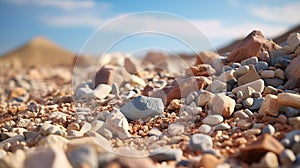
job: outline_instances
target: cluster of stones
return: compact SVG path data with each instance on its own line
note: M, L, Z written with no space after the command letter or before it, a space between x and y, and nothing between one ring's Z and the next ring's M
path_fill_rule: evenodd
M197 58L196 63L176 74L171 72L167 64L169 60L165 54L149 53L143 61L121 55L111 60L105 60L106 64L101 67L92 80L79 84L74 93L66 89L71 79L63 76L52 84L61 90L34 88L35 84L41 84L40 77L45 75L32 70L27 73L28 79L12 76L7 82L9 84L7 90L0 89L0 95L7 95L7 99L0 96L1 104L0 167L158 167L164 166L177 167L240 167L244 166L261 167L295 167L300 165L300 71L296 69L300 66L300 33L293 33L287 38L287 42L280 46L272 41L265 39L260 31L252 31L228 56L221 56L212 52L201 52ZM35 89L46 91L47 94L36 95L28 93ZM54 76L42 78L42 80L57 78L57 73L53 72Z

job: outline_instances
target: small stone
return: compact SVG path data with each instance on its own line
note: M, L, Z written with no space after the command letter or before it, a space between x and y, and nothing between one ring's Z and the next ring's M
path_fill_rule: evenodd
M213 82L208 86L206 90L211 91L213 93L217 93L226 92L227 86L227 84L226 83L219 80L213 80L215 81L211 81Z
M113 162L108 163L108 166L104 166L106 167L109 168L107 167L113 168L114 166L120 168L118 167L127 168L132 168L136 167L141 168L139 167L147 168L151 168L156 167L151 159L147 157L127 157L121 156L123 157L119 157L112 161ZM117 165L113 165L117 163L119 164ZM101 167L103 166L99 166L97 167Z
M135 85L139 86L144 87L147 85L143 79L135 75L131 75L130 80L131 85Z
M269 94L268 94L264 100L261 106L260 111L261 112L264 114L270 115L273 116L278 116L279 106L279 104L277 96Z
M259 56L259 60L267 62L270 62L270 56L268 51L262 51L260 55Z
M44 147L57 148L64 149L62 150L66 149L66 145L68 141L67 139L59 135L51 134L43 138L38 142L38 146Z
M79 87L76 91L75 96L76 99L85 98L94 98L95 96L93 90L87 87L81 87L80 89Z
M149 131L148 135L149 134L151 136L158 136L159 137L163 135L162 133L158 128L154 127Z
M243 98L244 96L243 97L243 92L242 91L238 91L237 94L237 98Z
M170 161L174 160L176 161L180 161L183 155L183 153L181 149L172 149L168 148L164 147L166 148L160 148L156 149L150 153L150 158L155 161L159 162L166 161Z
M96 87L100 84L106 84L111 86L113 84L111 83L116 83L119 87L123 82L131 80L130 79L130 74L126 71L124 67L118 66L109 65L105 65L100 68L100 69L96 74L94 80L95 87Z
M112 90L111 88L111 94L117 95L117 97L120 93L120 91L118 85L116 83L112 83L112 88L111 86Z
M254 98L254 102L253 103L249 108L250 110L255 111L256 111L261 108L262 104L264 100L263 98Z
M234 110L236 104L234 99L231 98L223 94L218 94L213 98L212 103L213 111L221 115L226 118L229 118L232 114Z
M240 67L234 72L234 76L239 77L245 74L249 71L250 67L247 65L245 65Z
M67 155L69 160L73 167L98 167L97 155L95 149L90 146L86 145L75 148L75 149L72 150L67 152Z
M213 145L212 139L209 135L201 134L195 134L191 136L190 141L190 149L193 151L204 151L212 149Z
M300 95L289 93L282 93L278 94L278 103L282 106L288 106L293 107L299 109L300 109Z
M92 125L90 123L86 122L84 122L80 130L81 133L84 134L88 132L92 129Z
M188 105L192 103L192 100L193 102L195 98L193 94L189 94L186 98L186 104Z
M17 88L12 89L9 94L8 99L11 99L20 97L26 95L27 93L26 89L19 87L15 87Z
M170 124L168 127L168 131L169 135L173 136L177 135L181 135L182 134L185 132L185 128L184 125L176 123L177 124Z
M269 86L265 87L265 89L263 93L265 95L270 94L277 95L278 94L278 90L272 86Z
M211 65L207 64L199 64L195 66L192 66L190 67L185 70L185 74L188 76L206 76L206 77L214 75L216 73L215 69L212 68Z
M253 168L258 167L256 168L264 167L268 167L272 168L279 167L279 164L278 159L276 154L272 152L268 152L260 159L259 163L253 163L251 167L255 167Z
M225 123L221 123L219 124L214 127L214 131L222 130L221 131L227 130L231 128L229 124Z
M262 134L267 134L274 135L275 131L275 128L271 125L269 124L262 129Z
M246 162L250 163L254 162L258 162L267 152L272 152L278 155L284 150L284 146L276 139L270 135L268 134L264 134L263 136L256 141L255 141L241 150L241 159Z
M292 150L288 149L286 149L282 151L279 156L280 162L282 164L285 166L291 166L296 159L296 157Z
M94 89L94 93L95 97L99 98L97 99L102 99L106 98L109 94L111 92L112 88L110 85L104 84L100 84Z
M180 103L181 103L179 99L173 99L170 103L167 108L167 110L173 110L180 109Z
M295 50L300 44L300 34L298 33L293 33L289 35L287 39L288 44L291 51L291 52L295 51Z
M252 98L246 98L243 102L244 107L248 108L249 107L253 105L254 101L254 99Z
M237 126L242 130L246 130L251 128L252 127L252 123L251 122L247 122L246 120L241 119L237 122Z
M138 74L139 67L138 66L137 60L133 59L135 58L126 57L124 61L124 66L127 72L131 74Z
M131 137L130 133L128 132L129 128L129 125L127 120L123 114L118 110L114 110L113 113L112 111L108 117L107 115L106 122L114 131L116 131L119 137L120 138L122 139Z
M255 71L254 65L250 65L250 67L249 71L240 77L238 79L238 86L239 86L255 81L259 79L260 79L260 77L256 70Z
M77 123L73 122L74 123L69 124L67 128L67 131L74 130L79 131L80 127L81 126Z
M251 110L247 109L245 109L244 112L249 116L253 116L253 112Z
M257 92L263 93L262 92L264 89L264 81L261 79L254 81L243 85L236 88L231 91L236 94L239 90L240 91L245 95L244 93L245 93L247 88L249 87L253 89Z
M261 70L267 70L269 66L268 67L268 63L263 61L259 61L259 62L255 64L255 68L257 72Z
M264 79L265 82L267 86L271 86L276 87L283 85L284 81L282 79L276 78L270 78L272 79L266 78L268 79Z
M164 105L161 99L157 98L148 97L142 96L138 96L128 103L122 106L120 110L126 117L127 118L132 120L147 119L150 117L153 117L160 114L164 111Z
M39 108L37 103L33 102L29 102L31 103L28 105L28 110L34 112L38 112L38 108Z
M234 111L233 116L236 118L245 119L249 118L249 114L248 116L247 113L243 112L245 111L240 110L235 112Z
M199 162L198 164L197 162L197 167L211 168L215 168L219 166L218 165L222 163L217 157L211 154L204 154Z
M262 94L259 92L253 92L252 95L253 98L262 98Z
M280 114L277 119L278 122L282 124L286 124L287 122L287 117L285 115L281 114Z
M300 116L296 116L298 117L292 117L288 118L288 123L294 127L292 128L299 129L300 129Z
M198 128L200 129L198 129L200 133L207 134L211 131L212 128L208 125L207 124L203 124Z
M275 72L275 77L283 80L285 79L284 71L280 69L276 69Z
M97 132L108 140L111 140L113 137L113 133L108 129L104 128L102 129L101 129L98 131Z
M257 62L258 64L258 58L256 57L251 57L247 59L246 59L242 61L241 60L241 65L248 65L253 64L254 66Z
M209 115L203 119L202 122L203 124L214 125L221 123L223 121L223 117L220 115Z
M197 99L198 106L204 107L202 106L204 106L208 103L211 103L215 95L212 93L208 91L203 91L199 96Z
M261 72L261 77L264 78L274 78L275 76L275 71L271 70L265 70Z

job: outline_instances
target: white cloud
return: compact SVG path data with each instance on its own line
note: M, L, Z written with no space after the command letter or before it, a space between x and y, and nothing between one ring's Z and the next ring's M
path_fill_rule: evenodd
M289 3L288 3L282 6L257 6L250 8L250 12L254 15L261 18L266 20L275 22L282 23L298 24L300 21L300 1L295 2Z

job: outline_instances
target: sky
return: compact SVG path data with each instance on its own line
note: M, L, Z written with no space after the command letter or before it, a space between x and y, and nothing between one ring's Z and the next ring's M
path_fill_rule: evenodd
M61 46L75 53L83 53L95 55L107 52L116 52L141 53L144 51L160 49L167 52L198 52L204 50L212 50L229 43L235 39L244 37L254 29L259 30L268 38L274 37L299 24L300 24L300 0L253 0L249 1L235 0L222 0L210 1L188 0L184 1L180 0L161 0L143 1L139 0L123 1L109 0L111 1L93 1L87 0L83 1L63 0L0 0L0 55L4 54L25 43L29 40L36 36L44 36Z

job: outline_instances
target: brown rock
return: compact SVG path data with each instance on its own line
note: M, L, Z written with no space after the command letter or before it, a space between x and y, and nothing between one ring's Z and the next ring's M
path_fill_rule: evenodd
M19 87L15 87L17 88L12 89L9 95L9 99L11 99L19 97L26 94L28 92L23 88Z
M220 164L222 163L217 157L211 154L204 154L196 167L211 168L215 168Z
M277 44L272 41L267 40L260 31L254 30L242 41L238 44L227 59L227 61L232 62L239 62L253 56L260 57L262 52L264 51L268 51L268 52L273 50L279 48Z
M275 95L268 94L265 98L261 106L260 111L265 114L273 116L278 116L279 107L277 96Z
M151 93L150 94L151 97L155 97L160 98L162 99L165 105L168 105L172 99L180 99L181 97L185 97L192 91L200 90L201 89L205 89L211 82L212 81L203 76L197 76L195 77L191 77L183 79L177 81L177 80L174 81L169 85L160 90L155 91Z
M211 51L210 51L203 51L202 53L201 51L197 57L196 64L194 65L205 64L209 64L211 65L214 61L214 60L222 58L220 57L221 56L216 53Z
M150 158L146 157L142 158L143 157L136 158L138 157L118 157L115 161L121 165L121 167L126 167L131 168L136 167L151 168L155 167L155 166L153 162Z
M260 77L255 68L254 65L251 64L250 67L249 71L245 74L238 78L238 86L244 85L244 84L255 81L256 80L260 79Z
M189 67L191 68L186 69L185 74L188 76L205 76L207 77L212 75L215 74L215 70L208 64L198 64L200 65Z
M300 80L300 73L299 69L300 65L300 58L299 56L295 58L294 58L287 67L285 71L285 75L287 78L288 79L296 79ZM300 83L298 83L298 87L299 85Z
M234 110L236 104L234 99L230 98L230 97L225 95L221 93L217 95L212 99L212 107L213 111L221 115L226 118L229 118L232 114Z
M111 86L114 82L118 84L120 86L124 81L128 81L130 78L130 74L128 74L126 70L123 68L110 65L106 65L102 67L101 67L99 71L97 72L94 80L95 86L96 87L100 84L107 84Z
M240 91L244 94L247 90L248 87L252 88L253 90L254 88L254 91L262 93L264 89L264 81L262 79L258 79L258 80L251 82L235 88L231 91L236 94L239 90Z
M288 106L293 107L299 109L300 109L300 95L289 93L282 93L278 94L278 103L282 106Z
M132 74L137 75L139 70L137 61L133 58L131 58L127 57L126 59L125 57L124 66L128 73Z
M143 60L143 64L148 63L150 63L154 65L159 64L163 62L166 62L168 58L168 55L164 54L166 53L160 52L148 52L144 59Z
M263 136L256 141L251 144L245 148L241 150L241 155L240 155L242 160L249 163L261 161L259 160L268 152L272 152L278 155L284 150L284 146L276 139L270 135L268 134L264 134Z

